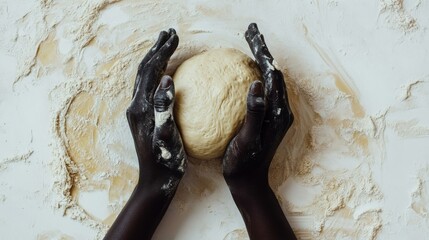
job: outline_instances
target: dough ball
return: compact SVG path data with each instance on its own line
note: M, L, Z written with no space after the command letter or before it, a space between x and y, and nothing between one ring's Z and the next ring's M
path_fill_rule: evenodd
M221 157L230 141L235 135L245 118L247 93L252 82L261 78L259 68L253 60L243 53L234 49L214 49L195 56L187 60L180 65L173 77L175 83L176 99L174 110L176 123L177 123L187 152L189 156L199 159L212 159Z

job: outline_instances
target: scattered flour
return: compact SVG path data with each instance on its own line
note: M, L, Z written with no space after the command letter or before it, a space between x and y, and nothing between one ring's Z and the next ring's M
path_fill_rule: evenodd
M30 157L33 154L34 150L29 150L28 152L24 154L20 154L10 157L0 160L0 171L6 168L8 164L15 162L27 161Z
M313 216L311 220L305 220L306 230L297 234L305 238L309 231L314 239L331 239L348 236L353 236L358 239L375 239L382 225L380 213L381 210L377 203L383 198L382 193L372 179L371 172L368 167L380 158L380 154L372 150L377 149L381 140L376 134L375 127L371 120L371 116L367 116L359 110L357 115L353 113L353 109L359 109L357 98L352 91L342 91L337 81L347 84L336 75L328 74L324 76L318 76L313 79L296 79L292 76L289 82L289 97L296 120L280 147L275 157L271 172L271 184L279 187L279 194L289 213L296 217L292 217L292 221L300 222L301 216ZM311 196L311 200L306 203L293 197L293 188L285 184L288 178L292 178L294 182L300 183L302 188L307 189L315 188L320 189ZM344 223L341 228L335 227L335 222L341 219ZM348 164L341 164L342 160Z
M212 31L192 28L189 23L181 21L184 15L198 18L211 12L198 12L197 8L190 10L182 10L179 4L163 0L146 2L111 0L85 1L81 4L68 3L63 5L46 0L33 4L19 19L7 19L0 24L0 30L7 33L0 45L19 55L24 61L19 63L15 85L32 78L36 85L38 78L56 73L64 75L66 81L52 83L54 87L50 94L53 138L51 146L56 156L50 163L55 176L54 193L49 198L53 206L65 215L97 230L100 239L122 208L135 186L138 174L136 157L132 140L125 117L125 110L129 103L137 66L154 41L161 27L157 24L141 27L139 19L149 16L159 16L154 21L167 19L177 23L181 42L167 72L171 74L178 65L191 55L222 44L208 41L203 44L191 39L195 35L211 35ZM294 227L300 237L311 235L313 239L376 239L383 225L380 205L383 195L372 177L371 165L384 160L383 149L387 110L375 116L368 115L360 104L358 94L347 74L313 43L324 60L333 70L310 78L299 76L289 76L286 70L282 69L286 76L290 100L295 117L295 122L280 146L271 167L270 182L282 202L282 206L292 219L304 216L314 217L308 225ZM188 208L189 195L200 197L214 194L221 185L216 185L213 179L220 179L220 166L215 163L205 163L197 168L204 173L193 173L197 178L184 179L176 196L177 200L171 207L183 212ZM405 11L402 0L380 0L380 15L389 23L407 33L418 29L417 20ZM91 209L78 205L79 193L100 190L106 190L109 195L109 206L111 213L106 219L98 220L91 217ZM427 217L427 185L425 175L419 175L417 188L412 194L411 209L423 217ZM305 188L316 188L312 200L305 205L291 198L285 185L288 178L300 183ZM413 120L392 126L403 136L427 136L427 129L423 129ZM101 16L109 17L111 7L119 8L131 16L129 21L110 26L100 21ZM33 154L32 149L24 154L11 157L0 161L0 170L5 168L9 162L25 161ZM249 239L244 229L236 229L227 234L224 239ZM402 100L410 100L414 85L409 85ZM233 41L243 41L242 35L233 36ZM22 29L6 28L8 24L15 24ZM5 201L6 196L0 194L0 203ZM329 1L332 7L337 6L337 1ZM52 234L39 234L39 239ZM55 236L68 237L55 232ZM274 63L275 67L281 69L280 64ZM200 164L194 161L191 168ZM168 4L170 9L160 7Z
M417 214L423 218L427 218L429 215L429 168L425 168L420 171L420 172L417 177L417 185L416 189L412 192L411 197L411 201L410 208Z
M248 240L250 239L246 230L247 229L236 229L226 235L223 240Z
M417 20L413 17L405 10L404 5L404 0L380 0L380 16L384 17L387 24L394 28L398 28L405 33L408 33L414 31L418 28ZM418 7L419 5L415 6Z

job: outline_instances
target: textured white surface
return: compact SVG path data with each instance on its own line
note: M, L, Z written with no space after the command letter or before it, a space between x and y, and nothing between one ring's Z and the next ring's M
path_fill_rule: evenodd
M94 239L103 235L103 223L112 222L105 216L114 216L128 197L128 187L117 196L110 195L114 165L136 167L131 137L127 128L124 112L138 63L160 30L175 26L181 39L180 46L172 60L172 69L189 56L212 47L234 47L251 55L243 36L249 22L257 22L280 68L288 71L293 109L299 117L278 152L272 171L272 183L298 236L304 239L425 239L429 234L429 67L429 2L416 0L282 1L73 1L3 1L0 5L0 230L3 239ZM244 225L221 177L219 163L191 163L173 202L157 232L156 239L245 239ZM86 158L66 169L66 155L61 140L66 142L66 149L80 156L101 156L95 163L112 163L108 169L85 175ZM84 133L94 125L98 135L85 145L79 145L69 132ZM86 112L72 104L71 97L95 104ZM66 176L75 176L80 193L69 198L70 188L74 184ZM102 108L119 115L88 117L90 112L103 113ZM96 155L76 149L72 146L98 149ZM64 136L59 137L56 119L69 119L58 123ZM67 116L69 105L76 115ZM311 139L304 139L303 131L307 131Z

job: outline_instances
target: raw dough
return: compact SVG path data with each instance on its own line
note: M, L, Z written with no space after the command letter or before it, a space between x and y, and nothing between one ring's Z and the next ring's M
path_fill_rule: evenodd
M176 72L173 78L175 83L176 97L175 108L175 118L181 133L187 153L192 157L199 159L213 159L221 157L230 141L240 127L245 117L246 109L246 100L248 91L251 84L254 80L261 79L259 69L255 62L242 52L234 49L214 49L195 56L182 63Z

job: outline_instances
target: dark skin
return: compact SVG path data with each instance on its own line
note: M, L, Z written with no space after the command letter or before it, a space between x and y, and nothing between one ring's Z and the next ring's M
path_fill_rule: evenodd
M265 43L263 36L259 31L256 24L251 23L246 31L245 36L263 76L263 82L255 81L250 88L247 99L247 112L245 122L238 133L230 143L223 158L223 174L236 204L240 211L246 226L250 239L258 239L283 240L296 238L268 182L268 171L276 150L293 121L293 115L290 109L286 89L282 72L276 69L273 64L274 60Z
M138 71L131 104L127 111L127 117L134 141L139 162L139 181L128 202L106 235L104 239L151 239L158 225L165 213L175 193L186 168L187 158L172 112L174 101L174 84L170 76L163 76L169 59L177 47L178 38L174 30L170 28L169 32L161 32L157 42L143 59ZM245 121L238 133L231 141L223 158L223 174L236 204L241 213L251 240L265 239L276 240L296 239L294 234L268 182L268 172L270 164L277 148L293 121L293 116L290 109L282 73L273 66L273 58L269 52L263 37L255 24L250 24L245 36L263 76L263 81L254 81L250 87L247 100L247 112Z
M169 59L177 47L179 39L174 29L170 29L169 32L161 32L157 42L141 62L136 78L132 101L126 113L130 128L134 141L139 163L139 179L136 187L127 203L104 238L107 239L151 239L152 236L165 213L174 195L186 167L187 159L179 132L172 116L172 108L174 101L174 86L171 77L163 75Z

